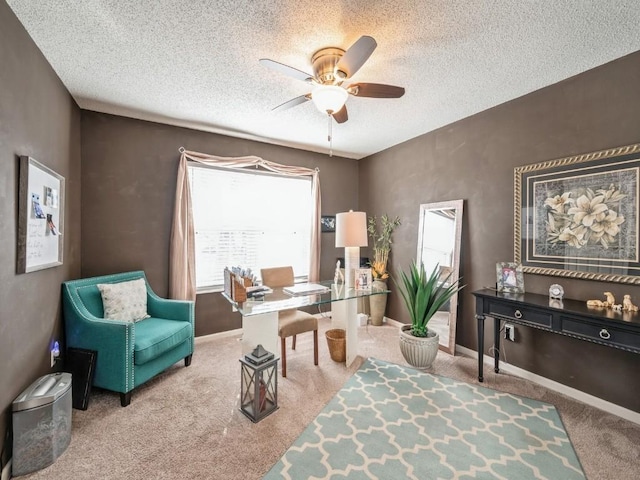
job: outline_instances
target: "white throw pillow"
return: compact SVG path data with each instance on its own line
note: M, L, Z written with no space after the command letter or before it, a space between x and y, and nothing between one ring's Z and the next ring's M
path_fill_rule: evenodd
M101 293L104 311L104 318L132 322L144 319L150 317L147 313L147 292L145 280L141 278L135 280L118 283L97 285Z

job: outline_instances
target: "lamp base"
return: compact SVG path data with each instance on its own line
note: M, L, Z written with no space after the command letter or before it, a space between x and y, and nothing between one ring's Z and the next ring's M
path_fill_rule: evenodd
M359 268L360 266L360 247L345 247L345 284L347 289L351 289L355 288L355 280L354 269Z

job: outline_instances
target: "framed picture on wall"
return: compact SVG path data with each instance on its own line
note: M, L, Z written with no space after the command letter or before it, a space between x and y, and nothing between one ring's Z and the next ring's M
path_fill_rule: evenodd
M321 216L321 232L335 232L336 222L336 217L334 216Z
M64 201L65 185L65 179L54 171L28 156L21 156L19 165L18 208L17 273L25 273L58 266L63 264Z
M521 264L524 272L593 280L640 284L640 242L639 238L640 188L640 143L516 168L514 178L515 205L514 220L514 262Z

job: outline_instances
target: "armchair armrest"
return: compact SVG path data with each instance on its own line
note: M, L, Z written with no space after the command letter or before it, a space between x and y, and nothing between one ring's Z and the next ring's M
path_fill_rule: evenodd
M152 291L148 290L147 301L147 308L148 314L154 317L173 320L184 321L188 321L193 324L194 322L194 302L190 301L167 299L159 297Z

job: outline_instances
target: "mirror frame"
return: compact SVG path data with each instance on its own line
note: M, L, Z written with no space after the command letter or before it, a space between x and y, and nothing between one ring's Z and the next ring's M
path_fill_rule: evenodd
M422 263L421 254L424 241L424 219L426 211L449 209L455 211L454 240L452 260L452 281L456 281L459 277L460 261L461 235L462 229L463 199L449 201L421 204L420 209L417 252L417 264ZM439 349L455 356L456 328L458 304L458 293L456 292L450 299L449 335L448 344L443 344L441 340L439 344Z

